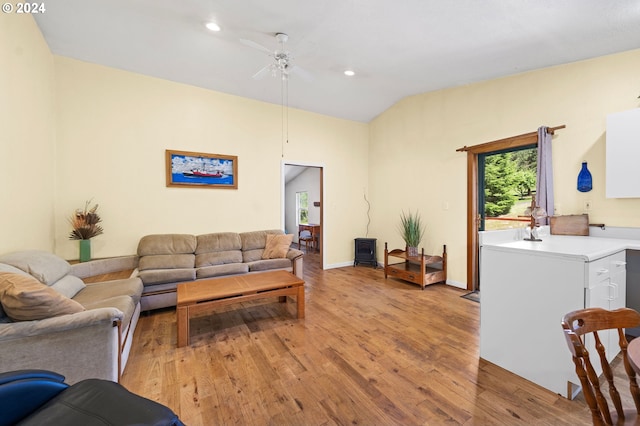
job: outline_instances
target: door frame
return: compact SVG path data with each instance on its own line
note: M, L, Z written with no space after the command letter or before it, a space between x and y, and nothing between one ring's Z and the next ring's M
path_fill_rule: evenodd
M478 197L478 155L496 151L507 150L532 145L537 146L538 131L528 133L489 142L469 147L465 146L456 150L458 152L467 152L467 290L472 291L479 290L479 243L478 232L479 226ZM549 134L554 135L555 130L562 129L567 126L563 125L546 129Z
M288 164L290 166L309 167L318 168L320 172L320 177L319 181L320 189L320 240L319 244L320 256L320 269L324 269L325 261L325 233L324 204L325 195L324 190L324 169L325 165L321 163L314 163L298 161L290 161L282 159L281 162L281 228L285 230L285 205L286 197L285 168Z

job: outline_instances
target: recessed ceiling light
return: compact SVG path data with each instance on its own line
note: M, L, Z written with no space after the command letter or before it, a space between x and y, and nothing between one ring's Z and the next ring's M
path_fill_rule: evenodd
M220 26L213 22L210 22L206 24L206 26L207 28L212 31L216 31L216 32L221 30Z
M352 70L345 70L344 73L346 76L354 76L355 74L356 73Z

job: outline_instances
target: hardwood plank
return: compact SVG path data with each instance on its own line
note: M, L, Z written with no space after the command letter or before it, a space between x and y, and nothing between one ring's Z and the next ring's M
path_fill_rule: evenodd
M421 290L418 286L391 278L385 280L383 271L369 266L347 267L323 271L317 266L318 254L306 254L305 259L306 319L295 319L296 303L291 297L286 303L275 303L271 300L244 302L191 318L191 346L176 348L176 309L161 310L141 315L130 358L121 382L131 391L168 405L189 425L227 424L264 425L422 424L507 425L517 424L560 425L590 424L591 417L582 397L571 401L544 389L479 358L479 304L459 297L467 291L436 283ZM572 362L567 349L567 363Z

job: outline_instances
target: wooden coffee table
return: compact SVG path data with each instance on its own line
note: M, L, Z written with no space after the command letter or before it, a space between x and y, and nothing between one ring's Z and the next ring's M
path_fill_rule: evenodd
M218 307L240 302L277 296L280 302L286 302L286 296L296 296L297 306L297 318L304 318L305 303L304 290L304 281L288 271L274 271L261 273L239 275L180 283L177 286L177 347L189 346L190 328L190 319L193 314L204 312L211 312Z

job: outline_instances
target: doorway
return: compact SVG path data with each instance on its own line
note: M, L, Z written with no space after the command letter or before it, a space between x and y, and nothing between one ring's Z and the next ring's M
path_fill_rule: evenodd
M472 291L480 290L479 275L479 239L478 232L480 228L479 192L478 173L480 155L504 150L512 150L523 147L530 146L537 146L537 132L531 132L525 134L468 147L467 146L457 149L458 152L467 152L467 290ZM566 128L562 124L561 126L553 127L547 129L548 134L554 135L555 130Z
M297 246L300 227L313 230L318 235L306 254L305 262L319 262L319 268L323 270L324 260L324 232L325 226L323 210L324 206L323 181L323 165L303 163L282 162L282 227L286 233L294 235L294 245Z

